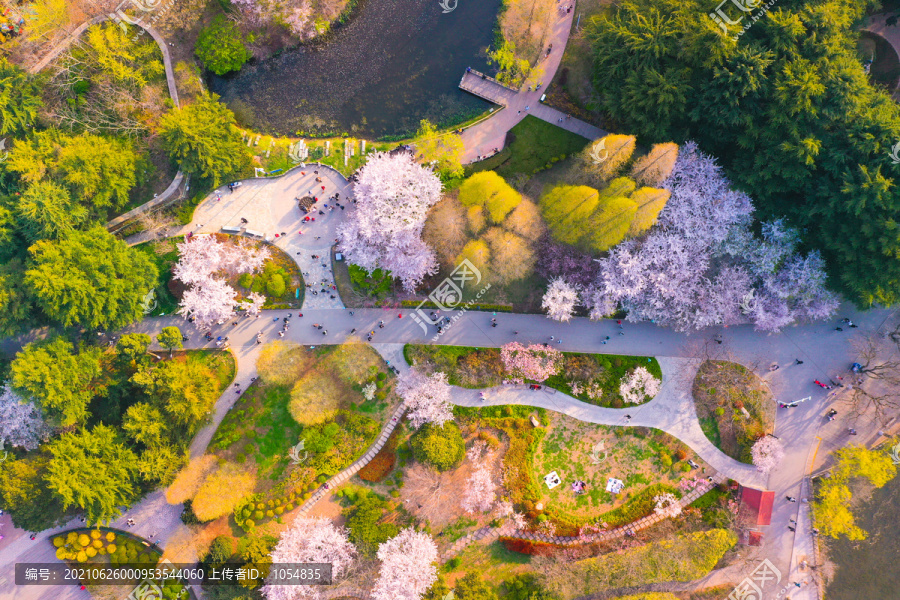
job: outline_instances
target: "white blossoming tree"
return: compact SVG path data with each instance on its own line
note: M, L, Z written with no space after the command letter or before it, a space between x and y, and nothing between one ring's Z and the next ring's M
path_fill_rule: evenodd
M207 325L231 318L234 314L237 292L226 283L224 277L259 271L270 256L269 250L264 247L255 248L246 240L238 240L232 244L221 243L214 235L200 235L178 244L179 260L173 268L173 276L188 286L177 311L186 318L194 317L200 326ZM242 303L250 314L258 314L266 300L259 294L251 293L249 303Z
M467 481L465 490L461 504L462 509L468 513L485 512L490 511L496 499L496 486L491 476L488 465L492 462L486 444L478 439L466 453L470 462L476 463L476 468Z
M673 494L668 492L655 496L653 500L655 505L654 510L655 514L665 517L674 518L681 514L682 508L678 498Z
M410 373L400 379L398 391L409 409L408 417L414 428L418 428L427 423L431 423L442 427L444 423L453 419L452 406L450 402L450 388L446 374L441 372L426 376L414 368Z
M378 577L371 595L373 600L420 600L437 578L437 569L435 564L438 559L437 547L430 535L410 528L403 530L395 537L379 545L377 556L381 563Z
M542 306L547 312L547 316L555 321L565 322L570 320L574 313L575 307L579 301L578 291L574 287L561 278L557 278L550 282L542 301Z
M255 292L251 292L246 300L250 302L245 301L243 305L247 313L252 316L260 314L265 302L265 297L261 294Z
M644 366L639 366L634 369L621 380L619 390L624 402L637 404L642 402L648 398L652 398L659 393L661 381L655 377Z
M782 462L785 454L783 445L781 441L771 436L767 435L757 440L751 448L751 455L753 463L761 473L768 474Z
M26 400L17 394L9 384L4 384L0 389L0 442L28 450L34 450L38 448L41 442L47 439L50 431L43 421L39 410L33 402Z
M354 191L357 202L355 214L338 227L339 246L346 255L349 262L370 271L378 268L389 271L411 292L426 276L436 272L437 264L434 252L422 241L421 234L429 209L440 200L442 185L439 179L431 170L416 163L412 155L405 153L394 154L373 153L361 171Z
M325 517L313 518L302 517L295 520L291 527L283 533L271 555L272 563L290 564L303 563L330 563L332 567L332 577L335 582L345 576L356 555L356 548L348 539L346 529L334 526L332 522ZM322 597L321 587L300 585L277 585L267 584L260 590L268 600L316 600Z
M223 280L210 278L204 282L198 283L184 292L179 308L178 313L186 318L193 316L199 325L209 325L231 318L234 314L237 292Z

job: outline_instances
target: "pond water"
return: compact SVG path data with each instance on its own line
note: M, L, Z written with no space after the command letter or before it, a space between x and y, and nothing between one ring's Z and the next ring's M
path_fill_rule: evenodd
M483 71L487 66L487 50L493 39L493 30L501 0L459 0L453 11L445 14L438 0L364 0L348 24L333 31L324 42L291 50L273 58L246 65L239 73L227 78L211 77L208 84L235 112L242 124L264 132L284 135L337 134L346 133L376 137L414 132L423 117L437 124L450 125L484 112L491 105L458 89L458 85L467 65ZM444 0L451 8L457 0Z
M872 599L884 600L900 598L900 569L896 568L900 560L900 529L896 526L900 519L900 476L897 476L882 488L875 490L871 497L858 508L854 508L856 524L868 532L867 540L859 542L851 542L843 539L828 541L830 557L837 566L834 578L827 587L825 595L829 600L849 600Z

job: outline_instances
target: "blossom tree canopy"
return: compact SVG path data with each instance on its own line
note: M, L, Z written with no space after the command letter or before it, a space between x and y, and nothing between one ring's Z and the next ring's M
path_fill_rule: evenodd
M658 224L645 238L629 240L611 249L607 257L600 260L600 275L582 293L592 318L607 316L618 306L625 310L632 321L649 320L681 330L752 322L760 330L777 331L790 323L825 318L837 309L837 297L825 287L824 261L816 251L804 256L798 253L799 235L779 221L763 223L761 240L751 232L753 206L749 197L733 189L714 159L699 152L695 143L689 142L683 146L671 175L664 184L672 196L659 216Z
M654 496L653 500L655 505L654 510L655 514L665 517L669 517L673 518L678 516L682 511L681 505L677 497L671 493L667 492L660 495Z
M450 402L450 388L446 374L441 372L427 376L414 369L409 374L400 379L398 392L409 408L409 419L414 428L418 428L428 422L442 427L447 421L453 420L452 406Z
M461 506L467 513L486 512L491 510L496 499L496 486L491 476L488 466L491 462L486 444L479 439L466 453L468 460L476 464L474 472L468 479Z
M638 366L622 379L620 383L620 394L626 403L642 403L645 399L654 397L659 393L661 381L653 376L644 366Z
M178 312L186 318L193 316L200 325L207 325L230 318L234 314L237 292L224 281L224 277L258 271L271 256L267 247L256 247L244 240L239 240L232 244L221 243L214 235L200 235L186 240L178 245L179 259L173 269L173 277L191 287L184 293ZM249 314L258 314L265 299L258 294L250 294Z
M15 392L9 384L4 384L0 389L0 446L7 444L29 450L34 450L38 448L41 442L46 440L49 436L50 431L43 421L39 410L33 402L25 400Z
M261 294L252 291L248 296L249 302L244 304L247 314L252 315L259 315L265 303L265 297Z
M782 462L785 454L783 445L781 441L771 436L764 436L756 441L751 449L751 455L753 463L761 473L768 474Z
M178 312L186 318L193 316L200 325L208 325L229 319L233 316L237 292L224 281L210 278L206 281L195 285L184 292Z
M379 575L371 595L373 600L420 600L437 578L437 569L435 564L439 557L436 545L430 535L407 527L396 536L380 545L377 552L377 558L382 562Z
M345 576L356 555L356 548L349 542L346 529L334 526L329 519L322 517L316 518L300 517L294 521L291 527L283 533L271 555L272 564L327 563L332 564L332 577L335 581ZM322 597L319 586L293 585L266 585L260 590L268 600L296 600L317 599Z
M564 322L569 321L573 315L576 306L579 302L578 292L574 287L561 278L557 278L550 282L542 301L542 306L547 312L548 317L557 321Z
M562 365L563 354L558 350L538 344L525 346L517 342L511 342L501 347L501 360L505 369L514 379L527 379L540 382L559 372Z
M379 268L390 271L394 277L400 279L406 289L412 292L426 275L436 273L437 263L434 252L422 241L421 234L429 209L440 200L442 185L439 178L429 169L417 164L412 155L405 153L394 154L373 153L361 171L354 193L357 201L355 216L338 226L339 246L350 262L370 271Z

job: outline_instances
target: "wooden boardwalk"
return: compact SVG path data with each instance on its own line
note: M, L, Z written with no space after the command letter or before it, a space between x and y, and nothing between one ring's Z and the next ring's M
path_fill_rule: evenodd
M519 92L478 71L469 69L464 74L460 82L459 87L465 91L470 93L490 102L503 106L507 106L510 100L516 96Z

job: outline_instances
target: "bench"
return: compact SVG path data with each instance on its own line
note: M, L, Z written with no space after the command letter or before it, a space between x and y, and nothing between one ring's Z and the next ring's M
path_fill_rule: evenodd
M238 226L225 226L220 229L224 232L231 234L236 234L240 233L242 227Z
M260 232L252 230L246 229L245 234L249 236L263 238L264 234Z

